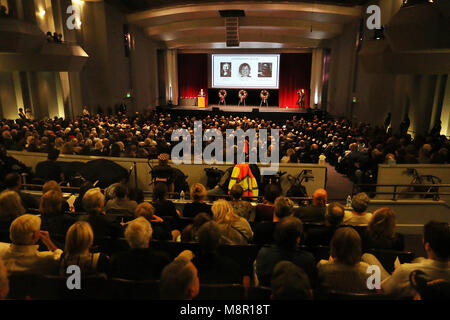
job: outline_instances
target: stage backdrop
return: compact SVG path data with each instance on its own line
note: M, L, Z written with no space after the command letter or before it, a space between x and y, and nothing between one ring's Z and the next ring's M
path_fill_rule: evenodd
M208 54L178 54L178 76L179 96L180 98L191 97L197 97L201 89L203 89L206 95L206 105L208 105Z
M280 76L278 98L278 106L284 108L286 107L295 108L299 107L296 103L298 98L297 91L304 88L307 93L305 100L305 106L309 107L312 54L308 53L282 53L280 59ZM202 88L207 95L205 100L208 105L208 54L178 54L179 84L179 97L197 97Z
M308 53L282 53L280 59L280 71L279 94L279 106L283 108L287 107L294 108L298 108L297 102L298 98L297 91L300 89L305 89L306 93L305 102L305 106L309 107L311 71L312 54Z

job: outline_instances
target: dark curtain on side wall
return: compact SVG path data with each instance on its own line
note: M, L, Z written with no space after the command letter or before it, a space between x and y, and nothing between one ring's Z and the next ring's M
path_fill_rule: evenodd
M197 97L201 89L203 89L206 95L206 106L208 103L208 54L178 54L178 75L179 97Z
M280 57L280 69L279 92L279 106L283 108L287 107L294 108L298 107L297 102L298 98L297 91L300 89L305 89L306 93L305 102L305 106L309 107L311 71L312 58L312 54L308 53L283 53Z

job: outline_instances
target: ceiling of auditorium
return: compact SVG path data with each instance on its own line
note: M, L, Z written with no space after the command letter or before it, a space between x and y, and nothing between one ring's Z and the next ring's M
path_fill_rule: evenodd
M365 0L337 0L315 1L221 1L205 0L201 1L159 0L119 0L129 10L128 17L129 23L140 26L150 38L163 43L169 48L188 49L219 49L226 48L226 41L225 18L220 16L219 10L245 10L245 17L239 17L239 31L240 48L276 49L300 49L321 47L330 39L335 37L342 32L345 25L362 17L362 6L369 1Z

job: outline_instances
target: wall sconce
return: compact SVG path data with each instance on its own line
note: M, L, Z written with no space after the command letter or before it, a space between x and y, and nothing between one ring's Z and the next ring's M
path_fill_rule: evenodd
M44 15L46 14L46 11L43 9L41 9L38 13L38 14L41 18L45 16Z

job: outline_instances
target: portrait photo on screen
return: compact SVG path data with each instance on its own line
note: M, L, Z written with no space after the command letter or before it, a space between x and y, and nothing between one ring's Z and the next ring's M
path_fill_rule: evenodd
M222 62L221 65L221 69L220 76L223 77L230 77L232 76L231 71L231 66L232 66L231 62Z
M239 69L239 73L242 78L247 78L251 77L251 68L249 64L248 63L244 63L240 65Z
M259 63L258 66L258 77L262 78L271 77L272 77L272 63L269 63L265 62L263 63Z
M247 88L270 89L278 89L279 83L279 76L280 54L211 54L211 80L212 88L249 89Z

